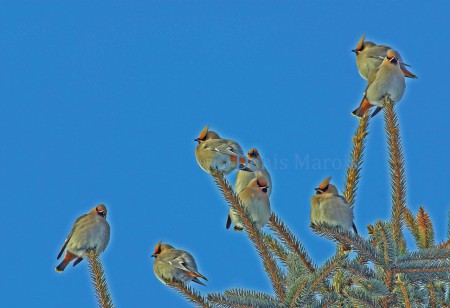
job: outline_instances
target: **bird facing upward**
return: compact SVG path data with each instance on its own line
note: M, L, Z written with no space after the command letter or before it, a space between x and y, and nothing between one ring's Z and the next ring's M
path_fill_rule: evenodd
M397 52L391 49L387 53L383 61L379 67L371 72L367 81L368 83L363 95L363 98L358 108L357 108L351 113L357 117L361 117L374 106L377 106L376 110L372 113L372 117L376 115L383 108L382 100L386 95L396 104L402 97L404 93L406 85L405 80L405 76L400 67L399 62L399 57Z
M256 148L253 148L248 151L247 156L249 163L249 168L255 171L250 172L243 170L239 170L237 173L234 188L235 193L238 194L247 187L250 181L256 178L257 171L260 171L263 175L267 182L268 187L267 191L267 195L270 197L272 190L272 183L270 174L264 166L259 152Z
M268 184L262 173L258 171L255 179L251 180L248 185L238 196L249 213L252 220L257 228L262 228L269 220L271 212L270 211L270 202L267 194L268 190ZM243 230L243 226L236 212L230 208L226 226L227 230L229 228L232 221L235 225L234 230L241 231Z

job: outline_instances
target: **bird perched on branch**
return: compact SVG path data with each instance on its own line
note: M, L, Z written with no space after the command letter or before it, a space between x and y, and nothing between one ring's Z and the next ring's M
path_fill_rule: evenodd
M195 153L197 161L201 168L208 173L215 171L220 171L227 174L237 168L248 170L246 166L247 162L244 156L241 146L235 141L220 138L217 133L208 129L206 125L201 132L198 138L194 140L198 142Z
M153 266L156 277L165 284L167 280L176 280L186 284L192 281L202 285L206 285L198 278L201 278L207 281L207 278L198 272L196 263L192 255L186 251L177 249L168 244L163 244L160 240L155 247L152 257L156 258Z
M249 212L251 219L257 228L262 228L269 220L271 212L270 211L270 203L268 195L268 183L263 174L258 171L255 179L251 180L248 185L238 196L246 209ZM228 230L232 222L235 224L234 230L239 231L243 231L243 225L239 218L237 212L230 208L226 226Z
M353 228L354 232L357 233L356 227L353 221L354 217L353 212L344 196L340 196L335 186L329 183L332 177L327 177L316 189L315 187L316 193L311 199L311 223L326 223L333 226L339 226L345 229L349 229Z
M76 220L57 257L58 260L66 249L65 256L61 263L54 269L58 272L63 272L67 265L73 260L75 260L72 266L75 266L85 258L87 250L94 250L98 255L103 252L108 244L110 237L110 226L106 220L107 212L106 205L100 204L87 213L81 216Z
M378 68L387 54L387 51L392 48L386 45L378 45L374 43L369 41L365 41L365 34L363 34L358 42L356 48L352 50L356 55L356 62L358 70L360 74L364 79L368 79L372 70ZM400 63L400 67L406 77L413 78L418 78L414 74L407 70L406 66L409 66L403 62L401 57L398 53L398 60Z
M388 96L392 102L397 103L402 97L404 93L406 85L405 80L405 76L400 67L399 57L397 52L391 49L387 53L383 61L379 67L371 72L367 81L368 83L361 102L358 108L357 108L351 113L358 117L362 117L368 110L374 106L377 106L376 110L372 113L371 117L375 116L383 108L382 99L386 96Z
M235 193L238 194L247 187L250 181L256 178L257 171L260 171L263 175L267 182L268 187L267 191L267 195L270 197L272 189L272 183L270 174L264 166L260 154L256 148L251 148L247 154L247 158L249 163L248 168L255 171L250 172L242 170L237 171L236 181L234 187Z

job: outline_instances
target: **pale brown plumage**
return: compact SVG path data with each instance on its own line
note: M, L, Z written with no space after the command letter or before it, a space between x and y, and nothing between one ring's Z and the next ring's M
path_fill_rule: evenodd
M194 140L198 142L195 153L198 164L205 172L210 173L213 171L221 171L226 175L238 167L245 168L246 162L241 146L237 142L227 139L223 139L215 132L209 130L208 126L205 126L198 137Z
M108 244L110 237L110 226L106 220L107 212L106 205L100 204L87 213L79 217L75 222L57 257L58 260L66 249L65 256L61 263L57 266L55 270L61 273L72 260L77 259L72 266L75 266L85 258L87 250L94 250L98 255L102 253Z
M154 257L155 261L153 266L156 277L166 285L166 281L175 280L186 284L192 281L202 285L206 285L198 279L201 278L207 281L207 278L198 272L196 263L192 255L186 251L177 249L168 244L163 244L160 240L155 247L152 257Z
M249 213L253 222L257 228L262 228L269 220L271 212L270 211L270 203L268 195L267 196L268 186L267 181L262 173L258 171L255 179L251 180L248 185L238 196ZM236 212L230 208L229 214L226 226L228 230L232 222L235 224L234 230L242 231L243 227Z

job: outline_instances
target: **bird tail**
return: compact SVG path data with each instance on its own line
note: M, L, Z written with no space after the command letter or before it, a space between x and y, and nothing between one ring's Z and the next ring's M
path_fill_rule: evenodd
M192 279L192 281L204 286L206 286L206 284L205 284L196 277Z
M55 269L58 272L63 272L64 270L71 261L77 258L77 255L70 253L72 252L66 251L66 253L64 258L62 261ZM78 260L75 265L80 262Z
M358 232L355 224L353 222L352 227L353 229L356 234L358 234Z
M55 268L56 271L60 273L64 271L64 270L70 262L65 259Z
M232 221L231 222L231 218L229 214L227 220L226 225L226 229L229 229L231 225Z
M372 118L382 110L382 107L377 107L375 111L372 113L371 118Z
M355 116L359 118L361 118L372 106L369 102L366 97L364 97L360 104L352 113Z
M207 278L198 272L192 271L185 271L185 272L188 276L192 277L192 281L193 281L202 285L206 286L205 284L201 282L198 278L201 278L207 281Z
M410 78L414 78L417 79L418 77L409 71L403 63L400 66L401 69L405 76L406 77Z
M239 155L230 155L230 159L234 164L238 165L239 170L242 170L248 172L253 172L253 170L252 169L248 167L248 162L245 156Z

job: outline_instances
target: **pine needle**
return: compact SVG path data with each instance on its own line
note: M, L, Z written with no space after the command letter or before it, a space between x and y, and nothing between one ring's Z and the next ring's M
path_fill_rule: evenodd
M237 195L235 194L233 189L221 172L213 171L212 176L215 183L225 199L237 214L244 227L244 229L256 248L259 255L262 259L264 268L268 274L273 290L281 301L283 301L285 296L284 283L284 278L281 270L275 260L268 247L264 242L261 231L255 227L248 212Z
M167 285L176 291L188 300L197 306L197 307L210 308L212 307L203 297L200 293L196 291L189 286L183 283L176 280L167 280L166 283Z
M404 214L406 207L406 181L403 151L402 149L399 124L396 112L394 108L394 104L387 95L383 100L384 110L385 129L386 133L391 183L391 196L392 202L391 217L394 239L399 249L404 251L406 249L405 245L405 241L402 233L402 229L404 220Z
M112 308L114 307L108 287L102 264L98 256L94 250L89 250L86 254L88 258L88 266L92 283L93 284L95 296L97 300L98 306L102 308Z
M370 118L369 113L366 113L361 119L353 137L353 145L352 150L350 156L350 162L347 172L344 191L343 193L350 207L353 208L355 201L357 189L357 185L361 176L360 176L363 160L364 151L365 145L365 141L368 134L369 118Z

